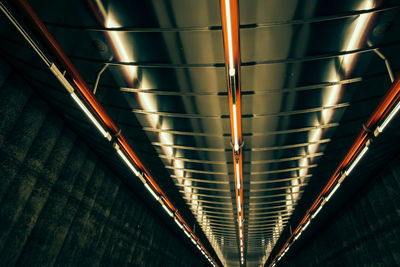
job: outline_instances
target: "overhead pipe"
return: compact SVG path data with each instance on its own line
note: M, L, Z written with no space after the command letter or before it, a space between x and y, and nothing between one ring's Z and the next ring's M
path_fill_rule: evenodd
M243 152L242 147L243 145L242 130L241 100L240 63L239 30L239 21L238 0L220 0L220 4L223 40L225 56L226 74L230 118L231 132L231 141L233 152L233 160L236 201L237 205L238 231L240 247L241 263L244 264L244 228L243 193Z
M379 124L385 121L388 116L394 116L399 109L400 105L399 99L400 97L400 73L391 85L386 93L365 124L345 156L332 175L330 179L311 206L307 213L285 243L283 247L275 257L270 266L274 266L279 259L285 254L285 248L290 246L292 242L298 239L301 234L309 224L311 219L320 211L321 207L333 194L336 191L347 175L346 171L353 168L355 165L365 153L372 139L377 137L380 133L379 128Z
M41 43L54 59L57 65L64 69L66 73L57 75L52 69L53 74L64 77L57 77L63 84L69 92L73 94L75 89L87 105L101 123L112 133L118 149L122 150L129 160L133 162L138 168L140 172L139 178L144 180L151 185L152 189L160 196L161 204L165 204L170 210L176 220L183 225L192 236L199 240L156 182L150 173L140 160L108 113L94 95L89 87L63 50L30 5L26 0L10 0L9 3L18 13L24 22L35 35ZM50 62L30 37L22 32L15 23L15 21L11 21L44 61L49 68L54 67L54 63ZM216 265L216 261L212 259L210 254L198 240L201 251L212 264ZM6 14L6 7L2 4L2 11Z

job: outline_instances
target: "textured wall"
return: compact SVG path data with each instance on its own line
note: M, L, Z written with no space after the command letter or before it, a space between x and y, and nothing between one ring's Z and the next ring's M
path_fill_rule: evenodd
M115 176L102 162L63 122L53 111L32 92L27 84L2 61L0 61L0 222L0 266L22 265L27 266L99 266L193 266L205 264L193 252L185 247L185 243L179 239L138 199Z
M400 155L384 167L380 174L373 178L369 185L359 194L344 208L338 210L331 222L327 223L318 231L296 252L283 262L283 266L400 266Z

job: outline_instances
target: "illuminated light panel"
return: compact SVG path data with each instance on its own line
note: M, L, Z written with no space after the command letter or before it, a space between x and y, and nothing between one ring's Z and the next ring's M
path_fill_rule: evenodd
M241 185L240 180L240 176L239 163L236 163L236 169L237 185L237 189L240 190Z
M297 240L301 235L302 231L298 231L300 232L295 236L295 240Z
M238 198L238 212L240 213L241 212L241 208L240 195Z
M357 19L356 25L350 36L351 36L346 47L345 51L350 51L359 48L360 42L361 42L361 38L366 29L368 22L371 17L371 14L361 14ZM354 55L350 54L344 56L342 62L342 67L348 72L352 62L351 62L354 57ZM370 9L374 7L373 2L372 0L366 0L368 1L364 1L363 6L359 9L366 10Z
M365 154L367 152L368 148L366 145L358 155L356 158L345 172L346 176L348 176L354 168Z
M400 109L400 102L398 102L394 109L391 112L380 126L377 127L378 131L381 133L385 128L388 124L398 112Z
M315 211L311 217L312 219L316 217L321 210L323 206L321 204L318 209Z
M227 29L228 44L229 62L229 75L234 76L235 74L234 64L233 55L233 46L232 33L231 20L230 7L229 0L225 0L225 5Z
M117 153L120 157L131 170L137 177L138 175L139 177L140 173L137 168L133 165L124 153L119 149L118 145L116 145L115 148L117 151Z
M175 217L174 220L180 229L183 229L183 226L181 222ZM185 232L186 234L186 231Z
M160 197L156 194L152 188L146 183L145 182L145 186L147 190L151 193L154 198L158 201Z
M237 109L236 104L233 104L232 106L233 112L232 116L233 115L234 133L234 151L237 153L239 150L239 140L238 133L237 116Z
M162 202L161 203L161 204L163 208L168 214L170 217L173 217L173 214L171 210Z
M327 201L329 201L332 196L336 191L339 187L341 185L339 183L337 184L336 185L327 197L326 200Z
M309 219L308 222L304 225L303 230L304 232L306 229L309 225L311 221Z
M184 231L185 235L189 238L191 238L190 234L189 233L185 228Z
M94 116L87 108L79 98L73 91L71 94L70 94L72 98L78 105L90 120L96 127L105 138L107 138L107 140L111 141L111 135L105 130Z

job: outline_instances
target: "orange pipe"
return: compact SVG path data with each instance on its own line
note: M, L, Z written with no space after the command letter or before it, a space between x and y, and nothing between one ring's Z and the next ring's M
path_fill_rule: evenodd
M239 24L238 0L220 0L220 4L222 27L222 31L224 47L225 57L228 98L230 118L231 133L232 133L231 141L234 147L237 138L239 149L236 153L234 148L233 155L234 169L235 185L236 203L240 203L240 211L237 209L237 219L242 221L242 226L238 229L243 233L242 238L244 242L244 224L243 220L244 216L243 206L243 179L242 175L243 171L243 161L241 145L242 143L242 126L241 103L241 90L240 69ZM235 72L234 76L236 84L236 86L234 93L231 82L230 65L234 68ZM228 32L230 28L231 32L231 44L229 41L229 36ZM241 184L240 189L237 191L237 181ZM229 4L229 16L227 13L226 4ZM237 99L235 104L236 109L232 108L234 107L233 98ZM236 159L238 156L238 166L236 166ZM231 19L229 24L228 17ZM236 176L239 172L239 177ZM237 173L237 167L239 169Z

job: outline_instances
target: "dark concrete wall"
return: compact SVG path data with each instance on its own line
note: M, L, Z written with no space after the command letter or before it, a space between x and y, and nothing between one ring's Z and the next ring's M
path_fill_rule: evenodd
M51 110L7 64L0 60L0 266L7 266L135 266L197 266L205 264L185 246L185 242L175 236L151 210L143 204L87 146L69 128L60 117Z
M317 230L310 239L302 243L301 248L297 247L280 266L400 266L400 155L383 167L379 174L374 177L362 191L354 197L345 207L338 210L331 219Z

